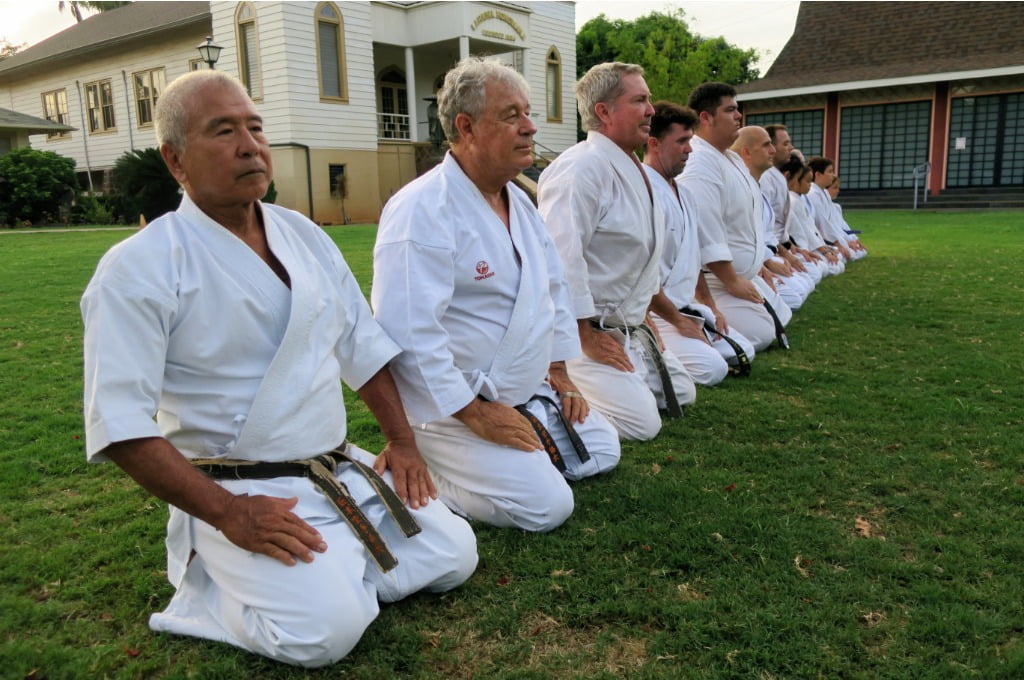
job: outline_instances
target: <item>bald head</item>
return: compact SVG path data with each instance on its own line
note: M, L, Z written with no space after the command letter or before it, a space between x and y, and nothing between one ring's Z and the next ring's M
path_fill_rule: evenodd
M751 174L757 179L774 164L775 148L771 141L769 134L765 129L759 126L748 126L740 129L736 140L731 147L743 160Z

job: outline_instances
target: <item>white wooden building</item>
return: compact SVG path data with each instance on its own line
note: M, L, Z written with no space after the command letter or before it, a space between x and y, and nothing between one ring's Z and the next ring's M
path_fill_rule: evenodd
M521 71L530 83L539 155L552 155L570 147L576 140L574 2L317 2L138 2L96 15L0 63L0 107L60 123L78 129L30 136L31 147L50 150L75 159L85 188L105 189L110 168L124 151L156 146L151 117L154 105L165 85L191 69L206 68L196 48L209 35L223 50L215 67L236 75L246 85L261 111L272 147L278 203L296 209L318 222L375 221L389 195L436 162L439 138L434 94L448 68L467 55L496 55Z

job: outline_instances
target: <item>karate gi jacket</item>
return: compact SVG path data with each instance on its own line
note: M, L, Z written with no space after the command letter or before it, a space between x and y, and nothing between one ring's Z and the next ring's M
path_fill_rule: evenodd
M450 152L439 166L402 188L386 205L381 218L374 253L374 278L371 299L377 320L403 349L392 368L407 413L412 424L428 423L453 414L479 395L513 406L529 401L545 379L551 362L574 358L581 353L576 324L560 259L535 207L526 195L512 183L506 185L509 207L510 230L496 214Z
M290 290L247 244L203 213L186 194L179 207L118 244L103 257L81 300L85 325L84 352L86 446L88 459L96 463L110 443L144 437L165 437L187 457L277 461L314 456L332 449L346 438L346 422L341 380L357 390L400 350L375 322L352 274L334 243L321 229L300 214L272 205L261 205L268 245L290 276ZM168 532L168 577L176 587L180 582L192 543L186 515L172 506Z
M626 153L610 139L596 131L590 131L586 140L565 151L541 174L538 186L538 207L562 259L577 319L592 319L611 325L638 325L643 322L651 299L660 287L660 264L664 227L660 204L654 201L636 156Z
M763 262L764 243L763 224L763 200L760 188L739 156L731 150L721 152L700 137L696 135L690 143L694 149L678 182L693 196L700 243L702 264L720 261L731 261L738 276L752 280L759 272Z
M664 215L665 231L664 247L661 258L661 283L663 291L677 309L691 304L694 300L701 267L697 228L692 215L692 199L674 179L668 181L657 171L644 164L644 169L647 174L655 195L655 199L660 205ZM669 182L676 186L678 197Z

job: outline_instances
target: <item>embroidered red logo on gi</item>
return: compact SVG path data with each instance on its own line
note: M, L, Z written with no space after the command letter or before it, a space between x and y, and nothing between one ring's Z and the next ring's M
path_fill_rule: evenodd
M478 281L494 276L494 272L490 271L489 265L487 261L482 260L476 263L476 270L479 275L473 278Z

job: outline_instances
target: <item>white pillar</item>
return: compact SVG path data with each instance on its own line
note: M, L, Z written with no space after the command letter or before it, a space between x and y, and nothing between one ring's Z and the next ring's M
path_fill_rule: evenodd
M404 51L405 56L407 106L409 113L409 119L410 141L415 142L421 141L418 131L418 126L416 84L414 58L412 47L405 47Z
M459 36L459 46L460 60L464 59L470 56L469 45L469 36Z

